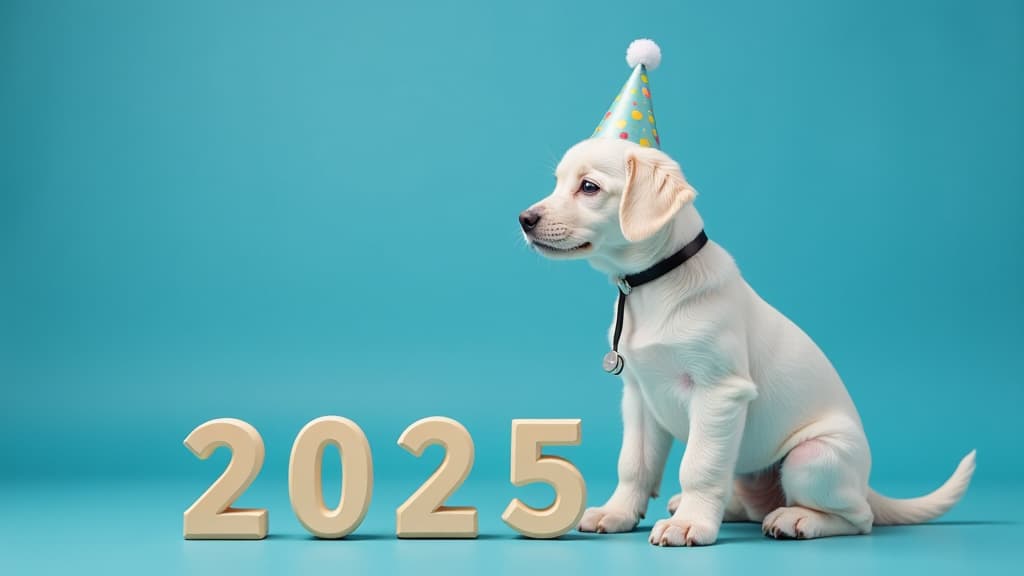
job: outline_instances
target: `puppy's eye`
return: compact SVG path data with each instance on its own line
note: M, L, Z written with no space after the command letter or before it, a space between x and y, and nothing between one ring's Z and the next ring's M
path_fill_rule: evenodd
M586 195L593 195L599 192L600 188L597 184L592 181L584 179L580 185L579 191Z

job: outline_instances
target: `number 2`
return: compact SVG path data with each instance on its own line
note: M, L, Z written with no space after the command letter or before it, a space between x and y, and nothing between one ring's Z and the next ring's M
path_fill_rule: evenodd
M199 458L205 460L221 446L226 446L231 450L232 456L224 472L184 513L184 538L189 539L261 539L266 537L268 528L268 512L264 509L235 509L230 506L249 486L259 473L264 460L264 443L257 430L245 421L229 418L209 420L195 429L184 440L185 446Z
M445 458L428 480L396 510L396 535L401 538L476 538L478 533L478 517L476 507L447 507L442 504L467 478L474 461L474 445L469 433L458 421L443 417L430 417L419 420L408 427L399 438L398 445L415 455L420 457L428 445L441 444L445 450Z

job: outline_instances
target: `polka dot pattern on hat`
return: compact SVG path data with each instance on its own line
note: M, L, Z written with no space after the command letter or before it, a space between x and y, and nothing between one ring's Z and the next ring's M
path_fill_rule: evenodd
M625 139L643 146L660 147L660 139L657 132L653 110L652 92L650 88L646 67L642 64L637 66L608 109L592 137L613 138Z

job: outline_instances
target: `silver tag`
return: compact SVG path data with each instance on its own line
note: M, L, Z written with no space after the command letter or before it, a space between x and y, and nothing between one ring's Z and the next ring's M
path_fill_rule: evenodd
M624 365L624 359L614 350L609 352L604 356L603 363L603 369L610 374L617 375L622 372Z

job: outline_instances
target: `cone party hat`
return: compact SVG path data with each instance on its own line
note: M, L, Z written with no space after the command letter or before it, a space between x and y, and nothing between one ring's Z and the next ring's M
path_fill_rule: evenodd
M637 39L630 44L626 53L626 61L633 71L594 132L592 138L616 138L628 140L646 147L660 148L660 137L657 130L653 108L652 96L649 84L648 72L653 71L660 64L661 52L657 44L649 39Z

